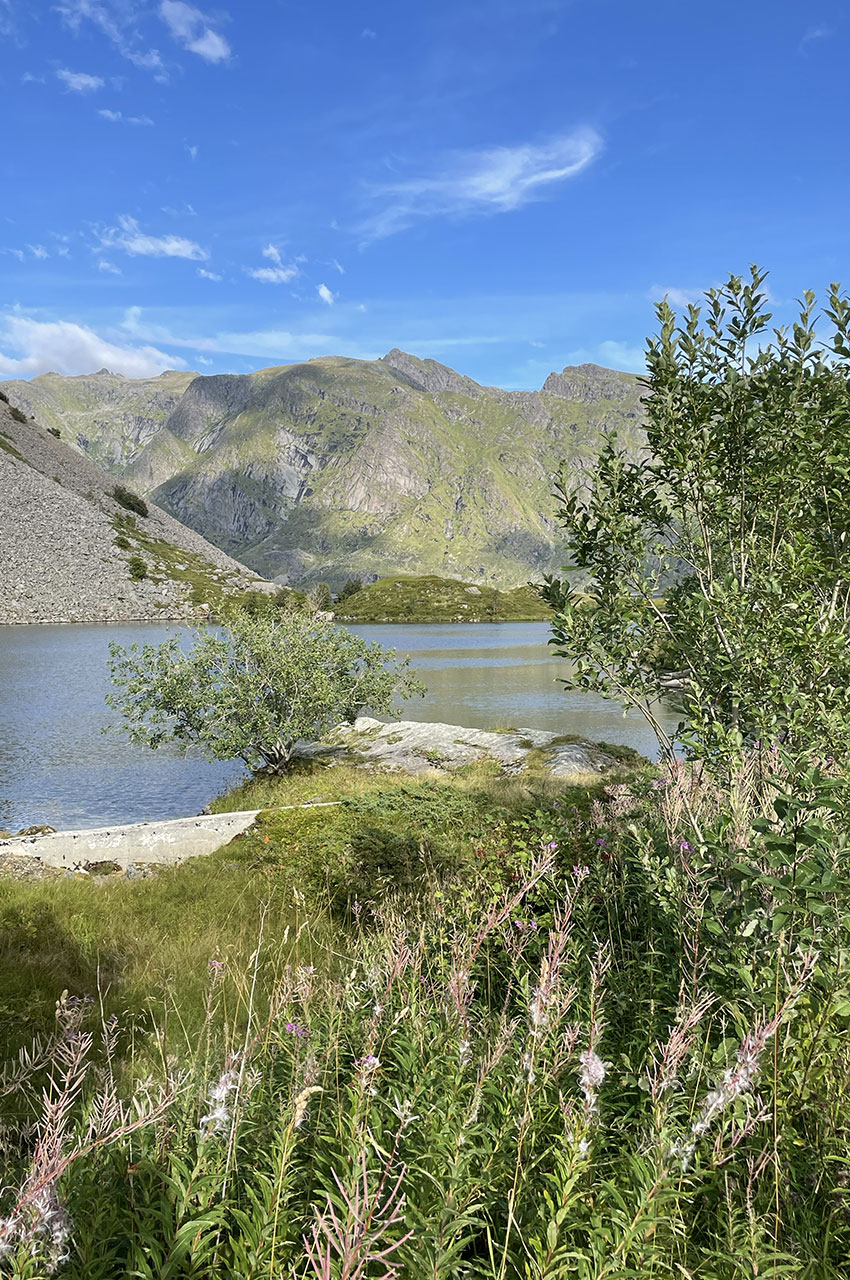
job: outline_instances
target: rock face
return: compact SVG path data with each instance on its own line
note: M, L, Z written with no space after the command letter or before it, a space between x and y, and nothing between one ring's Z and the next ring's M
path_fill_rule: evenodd
M303 584L324 578L339 586L350 576L429 574L512 587L557 568L564 562L551 492L553 475L564 460L579 474L582 462L593 457L611 431L628 450L642 448L640 385L636 377L588 364L551 375L539 393L483 387L446 366L396 350L374 362L329 357L244 375L197 376L174 373L137 381L102 373L84 378L44 377L2 384L13 403L72 437L70 441L191 528L267 577Z
M211 595L244 587L267 588L253 573L151 504L147 518L130 512L113 498L116 479L29 419L0 400L0 623L138 621L194 617L204 610L197 602L208 588ZM141 562L145 577L131 577L132 557Z
M520 774L530 763L529 757L534 753L538 765L554 777L570 777L603 773L614 766L615 761L597 746L587 741L565 742L563 738L543 730L519 729L506 732L491 732L440 723L402 721L386 723L367 717L358 717L352 726L338 726L322 744L301 744L298 753L309 757L333 754L350 755L366 765L417 774L436 769L450 771L478 761L491 760L499 763L506 774Z

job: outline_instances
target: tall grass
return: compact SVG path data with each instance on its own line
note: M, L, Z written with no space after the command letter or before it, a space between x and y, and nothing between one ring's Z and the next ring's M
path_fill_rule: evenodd
M767 791L747 763L732 808L690 772L620 781L594 794L517 788L508 805L497 784L412 782L353 793L340 809L268 816L217 864L218 878L256 876L252 936L230 949L205 931L186 1002L177 971L155 1012L111 1020L108 993L87 1005L62 996L53 1028L6 1069L1 1264L14 1276L122 1277L479 1278L483 1280L648 1277L841 1277L850 1253L846 1107L849 1089L844 788L815 770L796 781L793 804L777 761Z

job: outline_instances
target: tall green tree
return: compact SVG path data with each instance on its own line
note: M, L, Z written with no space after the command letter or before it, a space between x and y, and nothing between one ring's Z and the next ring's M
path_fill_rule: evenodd
M390 713L394 700L425 692L406 661L397 662L395 652L366 641L327 621L301 612L264 612L255 617L240 610L231 614L219 631L201 628L187 652L176 635L159 645L110 646L110 671L115 690L106 701L123 715L123 727L132 741L155 748L165 743L200 746L211 759L241 758L251 769L282 773L288 769L296 739L314 740L335 723L352 720L365 708L377 714Z
M751 742L783 743L788 750L845 755L850 747L850 407L850 303L832 284L823 316L826 334L815 333L815 296L806 292L796 324L771 330L764 273L754 267L748 281L735 276L679 319L665 300L657 306L659 333L648 342L645 408L647 448L643 457L626 456L613 438L580 482L564 468L556 491L558 514L571 547L572 569L582 572L580 590L562 579L548 578L543 595L554 608L553 645L575 665L570 683L639 708L654 726L666 752L674 748L656 720L657 701L674 686L684 714L679 736L693 753L719 764Z

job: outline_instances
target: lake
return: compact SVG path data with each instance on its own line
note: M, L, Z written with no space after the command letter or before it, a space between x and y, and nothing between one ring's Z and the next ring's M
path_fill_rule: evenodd
M106 705L108 644L155 643L183 626L135 625L0 626L0 829L46 823L63 830L195 814L246 772L241 762L211 763L194 753L182 756L172 747L154 751L133 745L115 733L101 731L117 719ZM358 634L409 655L428 688L427 696L404 704L403 718L453 723L478 728L533 727L629 745L652 757L656 754L656 741L639 714L623 715L618 705L581 692L565 692L556 682L566 666L547 651L548 628L542 623L442 625L372 625L353 628ZM676 717L669 712L664 723L672 726Z

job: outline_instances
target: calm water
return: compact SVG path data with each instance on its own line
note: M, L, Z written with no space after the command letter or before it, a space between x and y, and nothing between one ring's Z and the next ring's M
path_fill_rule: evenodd
M106 669L109 643L156 643L176 627L137 625L0 627L0 829L46 822L58 828L74 828L195 814L217 794L245 774L241 762L211 764L199 756L133 746L117 734L100 732L115 719L103 700L108 688ZM548 656L546 624L413 625L356 627L360 634L408 655L430 689L426 697L405 703L402 714L409 719L442 721L480 728L536 727L629 745L654 756L656 742L638 715L623 717L617 705L578 692L565 693L555 680L564 674L564 664Z

